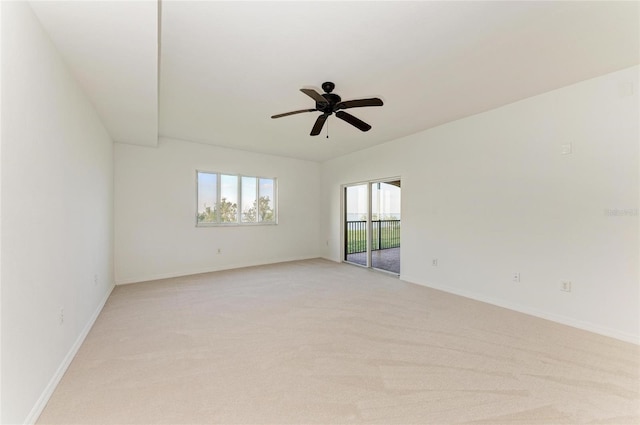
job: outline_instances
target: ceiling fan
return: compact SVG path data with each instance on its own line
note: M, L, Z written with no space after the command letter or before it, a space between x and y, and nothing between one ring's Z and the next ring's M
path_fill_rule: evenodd
M310 89L299 89L305 94L315 100L316 104L315 109L305 109L274 115L270 118L278 118L301 113L318 111L323 113L317 119L309 135L314 136L320 134L325 122L329 116L335 113L336 117L352 125L362 131L365 132L371 129L371 125L342 110L359 107L382 106L384 102L378 98L373 98L342 101L340 96L331 92L335 89L335 84L331 82L326 82L322 84L322 89L326 92L320 95L316 90Z

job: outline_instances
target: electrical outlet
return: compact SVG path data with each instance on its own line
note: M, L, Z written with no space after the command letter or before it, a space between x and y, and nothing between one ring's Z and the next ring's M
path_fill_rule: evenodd
M64 322L64 308L62 308L60 309L59 318L59 325L62 325Z
M438 265L438 260L439 259L436 258L432 259L432 265L433 267L437 267Z
M518 272L514 272L512 278L513 282L520 282L520 273Z
M571 292L572 290L572 282L570 281L561 281L560 284L560 290L564 292Z
M564 155L568 155L572 153L572 145L571 143L561 144L561 154Z

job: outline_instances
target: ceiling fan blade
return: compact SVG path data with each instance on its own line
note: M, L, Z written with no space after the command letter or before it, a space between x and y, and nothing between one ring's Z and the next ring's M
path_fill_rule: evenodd
M310 135L313 136L319 135L323 127L325 122L329 116L330 115L325 113L325 114L320 115L317 119L311 131Z
M326 104L329 102L323 96L316 91L312 89L303 89L305 88L299 90L304 93L313 99L318 103L322 104Z
M372 127L368 124L359 119L352 115L343 111L336 112L336 117L341 119L354 126L364 132L369 131Z
M367 99L362 99L352 100L340 102L335 105L334 111L351 108L360 107L383 106L383 101L378 98L369 98Z
M305 110L300 110L284 113L271 116L272 119L278 118L291 115L308 112L313 112L317 110L315 109L303 109Z

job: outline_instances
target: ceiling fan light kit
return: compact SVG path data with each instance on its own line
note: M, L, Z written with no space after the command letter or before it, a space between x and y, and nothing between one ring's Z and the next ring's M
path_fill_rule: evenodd
M378 98L372 98L343 101L339 95L332 93L335 87L334 82L324 82L321 88L326 92L322 94L313 89L299 89L305 94L313 99L316 102L315 109L303 109L275 115L271 117L273 119L301 113L318 111L323 113L317 119L311 131L310 136L316 136L320 133L328 117L333 114L338 118L348 123L364 132L368 131L373 127L356 117L344 111L346 109L361 107L383 106L383 101Z

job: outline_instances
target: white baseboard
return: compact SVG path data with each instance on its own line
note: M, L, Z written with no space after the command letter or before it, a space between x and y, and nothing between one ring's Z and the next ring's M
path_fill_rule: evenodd
M24 424L30 425L35 423L44 409L49 400L61 379L71 363L102 310L107 300L115 287L113 284L101 301L86 325L70 349L60 365L26 418Z
M405 275L401 275L400 279L407 282L427 287L482 302L505 308L522 313L548 320L573 327L602 335L638 345L640 345L640 336L609 328L592 323L553 313L513 303L505 300L489 297L469 291L449 286L426 282L420 279Z
M249 267L259 266L294 261L308 260L321 257L315 256L302 256L300 257L291 257L262 261L234 263L216 266L209 266L200 268L164 273L143 275L121 278L116 278L116 285L120 285L136 283L164 279L180 277L213 272Z

